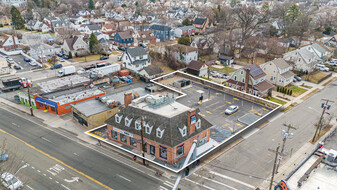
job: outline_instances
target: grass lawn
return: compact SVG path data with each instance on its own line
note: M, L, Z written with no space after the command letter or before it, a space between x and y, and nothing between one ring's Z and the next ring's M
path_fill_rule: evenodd
M299 86L310 89L313 87L308 85L303 84Z
M307 89L301 88L297 86L292 86L289 88L287 88L293 91L292 96L296 97L302 94L307 91Z
M100 57L100 55L90 55L88 56L85 57L87 58L83 57L77 57L71 58L75 61L78 62L91 61L95 60L99 61Z
M266 62L266 59L261 57L256 57L254 61L255 64L260 65ZM247 58L242 57L238 59L236 59L236 61L246 63L252 64L252 60Z
M276 98L270 98L270 101L283 105L287 103L287 102L284 101Z
M282 112L286 112L287 111L299 103L295 102L293 103L287 107L283 110L282 111Z
M200 60L204 60L205 62L210 61L216 59L217 59L217 54L212 54L210 55L199 57Z
M228 74L236 70L236 69L233 68L228 66L224 66L223 68L211 67L211 69L218 71L223 72L227 74Z
M118 51L114 51L112 52L111 53L111 54L116 55L120 55L122 53Z
M159 66L163 71L163 73L167 73L175 71L174 70L164 64L164 63L156 61L157 62L152 62L152 64Z
M320 80L329 74L330 73L323 72L319 71L321 72L317 72L309 74L309 78L308 79L308 75L304 75L303 74L302 79L307 80L309 81L317 84L319 80Z

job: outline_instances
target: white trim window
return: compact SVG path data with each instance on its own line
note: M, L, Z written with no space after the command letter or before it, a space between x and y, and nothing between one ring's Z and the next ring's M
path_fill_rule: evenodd
M199 118L198 121L196 123L196 129L200 129L201 127L201 120Z
M151 134L153 128L153 124L151 127L149 124L144 124L145 128L145 132L148 134Z
M135 129L137 130L141 130L141 121L140 120L136 120L135 123Z
M130 127L131 123L133 119L134 118L129 119L128 117L125 117L125 125L126 127Z
M160 130L162 129L158 128L156 130L156 135L158 138L162 138L163 134L165 130L166 129Z
M181 132L182 137L185 137L187 134L187 127L186 124L183 128L179 128L180 134Z
M123 115L119 116L117 113L115 116L115 121L116 123L120 123L122 119Z

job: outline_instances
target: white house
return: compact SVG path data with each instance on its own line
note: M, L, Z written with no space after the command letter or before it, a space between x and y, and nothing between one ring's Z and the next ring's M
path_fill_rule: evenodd
M51 30L51 28L47 25L44 23L37 20L31 20L27 23L26 27L28 27L26 28L32 31L50 32Z
M184 35L194 35L196 28L193 26L185 26L177 28L174 31L175 37L178 37L179 38Z
M293 70L301 71L299 70L305 71L312 72L314 68L315 64L316 64L319 62L319 58L312 52L307 49L307 47L303 47L299 49L298 49L285 53L283 57L286 61L291 63L293 67Z
M61 53L61 47L54 47L50 45L42 43L43 44L39 44L31 46L30 45L30 50L28 52L32 58L37 59L38 59L45 56L48 57L52 57L50 56L54 55L58 53Z
M17 37L13 36L0 36L0 48L2 48L6 51L14 50L18 48L19 48L20 44L21 46L22 44L18 39Z
M90 25L81 25L80 29L79 30L87 34L96 33L101 33L101 29L100 25L92 24L88 24Z
M179 44L175 44L177 45L168 46L168 50L169 48L172 56L173 55L177 61L189 64L192 61L197 61L198 59L198 49L193 47L188 46Z
M151 64L151 58L147 53L144 48L140 47L135 47L137 48L129 48L122 54L121 59L123 66L127 68L128 69L138 72L140 71Z
M283 58L278 58L260 65L260 67L266 74L266 79L270 82L276 85L285 87L286 86L290 84L292 82L295 75L291 70L292 70L292 66L286 62Z
M75 37L64 40L64 42L61 48L63 49L64 53L68 55L69 53L70 52L71 52L73 56L77 54L82 54L87 53L89 52L89 48L87 43L85 42L84 41L81 37L75 36Z
M27 0L0 0L0 4L11 6L15 6L18 7L23 8L27 6Z

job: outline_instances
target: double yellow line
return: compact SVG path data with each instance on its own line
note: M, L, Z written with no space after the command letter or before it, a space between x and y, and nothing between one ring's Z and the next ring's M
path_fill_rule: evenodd
M0 128L0 132L1 132L10 136L19 141L23 143L29 147L37 151L51 159L65 166L81 175L98 184L107 189L111 190L113 189L109 187L100 182L78 170L61 161L54 157L48 154L37 148L26 142L11 134L1 129Z

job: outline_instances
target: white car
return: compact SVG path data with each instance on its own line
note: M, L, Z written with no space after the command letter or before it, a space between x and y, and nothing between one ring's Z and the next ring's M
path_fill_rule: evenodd
M225 115L226 114L230 115L236 112L237 110L238 112L239 106L235 105L233 105L229 106L225 111Z
M23 183L15 176L7 172L6 172L1 175L1 181L3 185L7 188L11 190L19 190L23 188Z
M7 62L13 64L14 62L15 61L11 58L7 58Z
M331 61L326 64L328 64L332 66L337 66L337 61Z
M28 63L32 66L36 66L38 64L34 61L32 61Z

